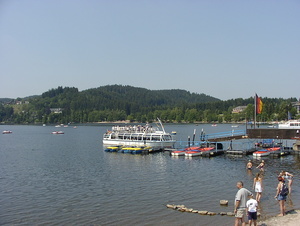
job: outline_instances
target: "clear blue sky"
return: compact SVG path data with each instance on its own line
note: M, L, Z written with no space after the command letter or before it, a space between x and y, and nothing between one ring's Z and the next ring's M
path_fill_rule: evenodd
M60 86L77 87L80 91L101 86L114 84L127 85L155 90L168 89L183 89L191 92L202 93L224 100L235 98L248 98L256 93L263 97L300 98L300 1L296 0L172 0L24 0L0 0L0 96L13 98L39 95L48 90Z

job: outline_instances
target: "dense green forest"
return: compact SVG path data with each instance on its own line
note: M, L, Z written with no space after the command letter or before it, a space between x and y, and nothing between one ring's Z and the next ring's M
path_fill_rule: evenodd
M26 124L41 123L45 124L52 123L71 123L107 122L127 120L134 122L152 122L158 117L165 122L238 122L246 120L251 121L254 117L254 97L246 99L239 98L223 101L213 97L203 94L191 93L187 91L178 89L168 90L149 90L149 89L118 85L109 85L97 88L80 91L76 88L72 87L59 87L45 92L41 95L24 98L10 99L0 99L0 123L7 123ZM263 112L257 116L258 121L269 121L286 120L289 111L293 118L297 117L297 110L291 105L298 100L295 98L286 99L278 98L262 98L263 104ZM247 106L243 112L237 113L232 113L232 109L239 106Z

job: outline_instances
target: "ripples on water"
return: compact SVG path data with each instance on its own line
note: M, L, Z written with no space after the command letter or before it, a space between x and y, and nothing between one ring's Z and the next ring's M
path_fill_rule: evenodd
M64 127L65 135L55 135L49 134L56 129L49 126L45 127L33 126L12 126L8 127L1 126L1 130L10 129L14 134L0 135L0 200L1 204L0 215L0 225L30 225L34 224L61 225L65 224L72 225L134 225L233 225L234 217L220 216L200 216L199 214L183 213L166 208L165 204L183 204L190 208L219 212L231 212L233 208L233 200L237 190L235 186L238 180L243 180L247 189L252 190L253 174L258 171L249 174L244 168L250 156L241 157L225 155L212 158L203 158L199 157L188 159L184 157L175 158L170 156L168 152L148 155L138 155L107 153L103 151L101 136L109 126L80 126L76 129ZM276 177L281 170L287 170L295 175L292 197L287 203L288 209L300 208L299 182L300 166L299 156L288 156L279 159L265 158L267 164L264 183L265 187L263 194L261 206L263 216L273 216L279 212L279 207L274 199L275 189L277 184ZM180 139L184 139L193 132L193 125L174 125L165 127L168 131L177 130ZM221 199L229 199L229 207L223 207L218 204ZM260 160L254 160L254 165L258 164Z

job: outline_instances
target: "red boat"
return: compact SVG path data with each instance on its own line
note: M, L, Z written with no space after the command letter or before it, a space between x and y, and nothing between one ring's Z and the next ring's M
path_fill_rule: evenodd
M270 148L262 149L253 153L253 156L256 157L266 156L270 155L271 152L277 151L281 149L280 147L272 147L274 148Z
M175 150L177 151L172 151L171 154L173 156L181 156L185 155L186 151L187 150Z
M203 152L210 151L216 148L211 147L207 147L203 148L197 147L199 148L194 150L188 151L185 152L185 156L188 157L201 156Z

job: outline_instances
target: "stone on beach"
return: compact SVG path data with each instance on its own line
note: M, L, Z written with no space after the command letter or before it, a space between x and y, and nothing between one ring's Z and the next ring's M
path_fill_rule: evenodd
M228 200L220 200L220 205L228 205Z
M197 212L201 215L207 215L208 211L199 211Z

